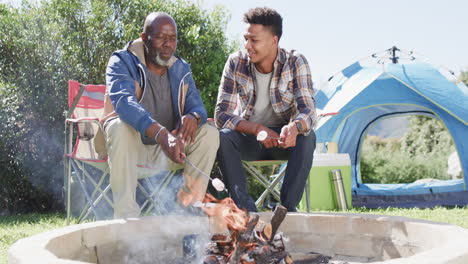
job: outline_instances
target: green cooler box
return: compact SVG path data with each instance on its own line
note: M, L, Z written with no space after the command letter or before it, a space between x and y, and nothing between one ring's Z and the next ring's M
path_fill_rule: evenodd
M307 212L307 203L306 198L307 192L307 188L309 188L309 205L311 210L315 210L319 209L324 210L329 210L338 209L331 175L331 171L335 169L341 170L341 174L343 181L344 188L346 196L346 200L348 208L352 207L351 200L352 202L351 187L351 164L349 156L347 153L328 154L329 153L316 153L314 156L313 165L309 175L308 182L301 201L298 207L300 211Z

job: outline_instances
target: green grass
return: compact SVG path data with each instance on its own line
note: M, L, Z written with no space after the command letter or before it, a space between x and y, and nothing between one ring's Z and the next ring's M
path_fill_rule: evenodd
M9 216L0 217L0 264L7 264L7 248L19 239L50 230L67 226L65 218L62 214L27 214L29 215ZM419 219L448 223L460 226L468 229L468 207L447 209L447 208L438 207L433 209L398 209L394 208L382 209L377 209L355 208L348 211L350 213L375 214L397 216L402 216ZM338 212L336 211L313 211L316 212Z
M32 236L32 235L47 231L66 226L66 218L61 214L26 214L28 215L8 216L0 217L0 264L7 264L7 253L8 247L21 238Z
M468 207L456 208L451 208L438 207L431 209L420 209L416 208L406 209L395 208L377 209L358 208L354 208L348 211L348 213L371 214L381 215L398 216L402 216L410 218L420 219L432 221L439 222L447 223L459 226L468 229ZM330 210L325 212L331 212ZM337 210L332 212L338 212Z

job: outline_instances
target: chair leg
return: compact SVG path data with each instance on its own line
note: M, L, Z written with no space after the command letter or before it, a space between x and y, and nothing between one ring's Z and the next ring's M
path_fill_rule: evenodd
M103 197L112 208L113 206L113 202L106 193L109 191L110 187L109 185L103 189L101 189L101 187L106 177L109 176L109 168L108 168L102 173L98 182L96 182L93 178L88 172L83 164L81 165L77 162L75 160L75 165L82 171L85 178L82 179L86 180L87 179L93 186L93 191L91 195L91 199L94 200L93 205L96 206ZM87 208L83 208L82 212L80 215L80 218L86 210L89 212L90 207L88 206ZM94 198L96 194L98 194L99 193L98 197L96 199ZM80 219L80 221L86 218L86 217ZM97 217L96 214L95 217Z
M67 217L66 221L67 225L69 224L71 209L70 205L71 201L71 175L72 171L71 164L71 158L64 156L65 161L64 164L66 168L67 174L67 211ZM72 148L73 130L73 124L69 124L69 125L65 124L65 154L71 153Z
M144 214L149 214L153 208L157 209L156 204L157 206L157 199L160 193L167 188L167 187L170 183L173 177L176 173L178 171L170 171L165 174L166 175L161 182L162 183L158 186L154 186L148 178L144 178L152 185L152 190L149 194L143 186L139 184L140 191L145 195L146 199L146 201L142 204L141 208L143 209L148 203L151 203L148 208L148 209L145 210ZM156 214L160 214L162 212L156 212Z
M263 187L268 188L269 184L269 182L267 178L257 169L255 167L245 163L243 165L247 172L249 174L255 177L261 183Z
M141 205L141 209L142 209L149 203L151 203L148 209L144 212L142 212L142 215L148 215L149 213L152 209L154 206L156 209L156 202L152 195L146 191L146 190L143 185L138 182L138 187L142 193L145 197L145 202Z
M305 191L306 197L306 209L309 214L310 211L310 199L309 201L310 195L310 191L309 180L309 176L306 181Z
M144 185L139 182L137 183L137 187L145 197L145 201L144 202L141 206L142 215L148 215L153 206L155 206L156 201L154 200L152 195L145 189ZM148 177L144 178L141 180L148 185L149 190L155 190L157 187L152 184L151 179L150 181ZM149 207L144 211L143 211L145 207L148 203L151 203Z
M89 195L86 190L86 188L81 179L78 179L78 181L84 193L85 197L95 216L97 217L97 212L94 206L90 196ZM72 162L72 166L74 167L75 173L76 171L78 175L80 173L78 172L77 169L73 164ZM77 176L80 177L80 175Z
M67 188L66 192L67 200L67 208L66 210L67 212L66 221L67 226L70 222L71 206L70 207L71 199L71 177L72 171L71 166L71 162L70 158L66 158L68 159L67 162Z
M85 170L84 166L80 166L78 165L80 169L84 172L84 174L89 181L93 184L94 188L94 189L93 193L91 197L92 197L100 190L102 194L102 189L100 189L100 187L102 184L105 178L109 173L109 168L104 172L103 173L100 178L99 183L97 183L89 173ZM105 196L104 197L109 204L113 206L113 202L109 197Z
M93 191L91 195L86 191L86 187L80 180L80 184L83 191L86 197L90 197L86 199L88 203L81 211L80 215L78 218L78 223L87 218L92 210L94 217L98 217L96 207L99 202L104 198L108 204L113 208L113 203L107 194L110 189L109 185L102 189L101 188L105 179L109 174L109 167L102 173L98 182L96 182L86 169L84 165L73 159L71 164L75 172L80 173L82 180L88 180L93 186ZM95 197L98 193L98 195L95 199Z
M108 193L110 189L110 185L107 185L100 195L97 197L93 204L95 207L102 199L102 198L106 196L106 193ZM89 215L91 211L91 207L89 206L86 208L84 208L79 218L78 217L79 221L80 221L87 218ZM85 210L87 212L84 214ZM111 207L113 206L111 203Z
M254 204L258 207L262 205L267 196L271 194L276 200L280 201L280 194L275 188L280 181L284 176L286 171L286 167L282 168L278 174L274 175L273 174L274 178L272 182L266 177L262 173L256 166L243 162L243 166L247 173L257 179L260 183L266 189L260 196Z
M271 194L279 201L280 201L280 197L278 192L274 189L277 185L283 178L285 174L286 168L285 166L276 176L269 186L267 188L260 196L255 203L257 207L258 207L263 204L264 201L267 196L267 195Z

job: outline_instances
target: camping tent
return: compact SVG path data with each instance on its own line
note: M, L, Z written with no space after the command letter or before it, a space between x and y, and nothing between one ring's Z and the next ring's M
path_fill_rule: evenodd
M317 91L316 96L317 108L323 112L339 112L339 114L321 119L316 127L317 142L337 142L339 152L350 154L352 169L352 180L353 204L358 206L377 207L395 206L402 207L429 207L437 205L455 206L468 204L468 194L467 190L468 176L468 88L461 82L457 84L448 80L441 71L427 63L416 60L409 52L406 57L408 63L399 63L403 57L403 52L397 58L396 53L398 49L394 47L386 51L383 56L374 55L368 60L354 63L329 79L327 87ZM452 137L458 152L464 175L463 179L441 181L417 184L365 184L361 182L359 165L361 146L367 131L373 123L388 117L409 114L427 115L442 120ZM369 66L364 62L370 62Z

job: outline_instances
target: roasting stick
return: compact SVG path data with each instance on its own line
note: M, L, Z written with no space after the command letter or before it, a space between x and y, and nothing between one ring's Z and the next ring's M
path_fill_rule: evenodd
M213 186L217 191L222 191L226 190L225 186L223 182L217 178L213 179L208 175L200 169L194 165L192 164L186 157L185 162L197 171L202 175L208 178Z
M215 207L220 204L214 203L205 203L198 201L197 201L192 205L193 207L202 208L202 207L209 208Z

